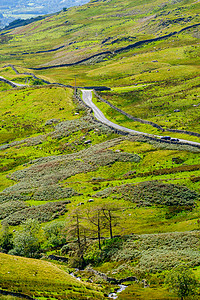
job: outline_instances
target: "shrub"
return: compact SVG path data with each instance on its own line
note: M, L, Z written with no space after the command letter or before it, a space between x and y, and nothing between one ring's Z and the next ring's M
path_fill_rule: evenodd
M114 193L120 194L121 192L125 200L133 201L139 205L149 206L156 204L156 205L177 206L193 206L195 202L194 201L199 198L199 194L196 192L191 190L186 187L173 184L166 184L158 182L148 181L150 182L144 182L137 185L129 184L117 187L114 189Z
M9 230L9 226L6 224L2 227L2 231L0 237L0 249L1 247L3 251L7 253L7 252L13 248L13 232L12 234Z
M43 227L44 232L45 234L46 240L44 245L43 246L48 248L61 246L65 243L66 239L63 235L62 232L65 226L65 223L63 222L56 222L48 224L47 225Z
M36 220L41 223L42 222L47 222L54 219L58 218L61 215L65 214L67 212L66 205L70 202L68 201L61 201L59 202L47 203L43 205L35 206L29 207L31 208L26 208L18 212L14 213L10 215L2 221L2 225L6 223L13 226L19 225L29 218L32 218Z
M165 283L172 291L176 293L179 298L182 299L186 298L187 296L191 296L196 294L198 283L197 279L195 277L193 272L185 266L178 266L170 271L166 277L165 282Z
M22 201L8 201L10 202L6 202L2 204L0 204L0 219L3 219L12 214L18 211L20 211L26 208L27 208L27 204L26 204Z
M34 258L39 258L40 256L39 251L40 253L40 245L38 231L39 233L39 224L37 220L31 219L27 219L24 223L22 227L22 230L16 232L15 235L13 239L13 249L9 251L9 254L22 256Z

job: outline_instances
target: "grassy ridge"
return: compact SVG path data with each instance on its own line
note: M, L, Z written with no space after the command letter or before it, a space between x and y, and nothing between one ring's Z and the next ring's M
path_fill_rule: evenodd
M170 4L163 6L161 0L157 0L156 3L143 1L139 3L127 0L122 4L120 1L104 2L102 6L102 2L91 2L79 8L70 8L67 12L63 12L45 19L14 30L9 33L12 39L9 43L11 43L11 48L5 44L3 45L2 54L4 54L4 62L7 60L20 63L20 55L24 52L34 52L51 49L63 44L67 46L56 53L50 53L45 55L39 54L24 55L23 60L26 65L38 65L42 63L53 64L72 62L98 52L104 51L108 49L111 50L121 47L142 39L145 39L167 34L173 31L177 31L183 28L193 24L199 23L198 11L199 3L194 4L193 1ZM195 41L195 37L187 39L189 43ZM10 57L10 54L17 54L16 57ZM18 51L18 45L21 45Z
M20 257L11 256L1 253L0 256L0 262L4 267L0 272L0 280L1 288L9 291L18 292L29 295L38 299L46 299L47 296L56 299L60 299L60 297L65 297L65 299L74 299L76 296L80 299L87 299L88 296L94 299L103 299L102 295L91 285L81 283L75 279L67 273L63 271L56 266L48 262L31 259L24 258Z

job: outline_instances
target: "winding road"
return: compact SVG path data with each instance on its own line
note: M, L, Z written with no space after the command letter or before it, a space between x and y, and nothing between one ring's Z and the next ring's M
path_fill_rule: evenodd
M104 124L114 128L118 130L124 131L129 133L138 134L151 137L158 138L160 139L162 136L155 135L142 132L127 128L114 123L108 120L101 111L92 101L92 90L82 90L82 98L85 104L93 110L95 118ZM179 139L179 142L187 144L196 146L200 146L200 143L182 139Z
M148 136L149 134L141 132L124 127L114 123L108 120L101 111L92 101L92 90L82 90L83 95L82 97L85 104L91 108L92 108L93 112L94 112L94 116L101 122L118 130L126 131L127 132L136 134L140 134Z
M92 101L92 90L82 90L82 98L84 103L93 110L95 118L104 124L109 126L117 130L125 132L132 134L136 134L146 136L151 138L155 138L160 139L162 136L150 134L143 132L138 131L128 128L121 126L108 120L101 111ZM1 76L0 77L0 81L2 81L6 82L15 87L24 87L28 85L26 84L22 84L16 83L12 81L8 80ZM194 146L200 147L200 143L188 140L180 139L179 138L179 142L182 143ZM56 84L58 83L54 83L52 84Z
M12 81L8 80L5 78L1 76L0 75L0 79L1 79L6 82L11 84L12 85L16 87L23 87L28 86L26 84L22 84L16 83Z

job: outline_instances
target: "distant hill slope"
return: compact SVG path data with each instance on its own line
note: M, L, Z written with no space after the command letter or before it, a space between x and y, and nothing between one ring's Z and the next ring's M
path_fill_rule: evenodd
M4 16L3 20L2 25L0 23L0 28L14 20L19 19L28 19L33 17L37 17L45 14L54 13L65 8L67 8L76 5L81 5L88 2L88 0L75 0L77 1L69 0L59 0L51 1L47 0L41 1L42 0L31 1L33 2L26 0L11 0L5 1L7 0L1 0L0 5L0 11Z
M71 8L58 14L18 29L11 31L7 34L10 40L2 45L1 55L6 54L4 60L18 60L23 54L23 60L26 65L33 66L41 65L46 66L51 65L70 64L89 57L94 54L110 51L115 51L121 47L125 47L138 41L155 38L168 35L173 32L177 32L187 27L200 23L199 9L200 3L192 0L186 1L171 1L164 3L160 0L154 1L133 1L127 0L125 1L114 0L110 1L93 1L83 6ZM55 53L47 55L38 55L34 58L34 53L43 50L50 50L63 44L64 48ZM190 39L200 38L198 29L191 32L190 38L180 38L182 43L188 43ZM26 55L32 53L31 57Z

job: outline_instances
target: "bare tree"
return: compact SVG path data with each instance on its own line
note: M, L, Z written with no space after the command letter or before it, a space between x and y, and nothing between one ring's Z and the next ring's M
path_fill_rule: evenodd
M92 210L88 210L87 213L87 219L90 224L96 229L92 229L91 227L91 230L97 232L98 241L99 249L100 251L101 249L101 236L102 232L105 227L105 223L103 219L104 219L101 207L96 207L96 208Z
M113 227L117 226L119 223L120 216L115 214L117 213L116 212L122 209L118 205L112 204L104 204L101 209L103 214L104 220L105 228L109 228L110 237L112 240L113 236Z
M87 243L86 236L86 229L83 224L83 218L84 220L82 213L79 209L76 209L70 214L67 231L67 239L76 243L77 245L77 249L76 254L77 256L80 260L80 265L82 268L85 264L83 253Z
M113 204L103 204L91 210L87 210L87 219L94 229L92 230L97 233L99 249L101 250L101 243L102 233L107 229L109 230L109 234L111 239L113 238L113 228L119 224L120 215L116 215L116 212L121 210L122 209L119 205Z

